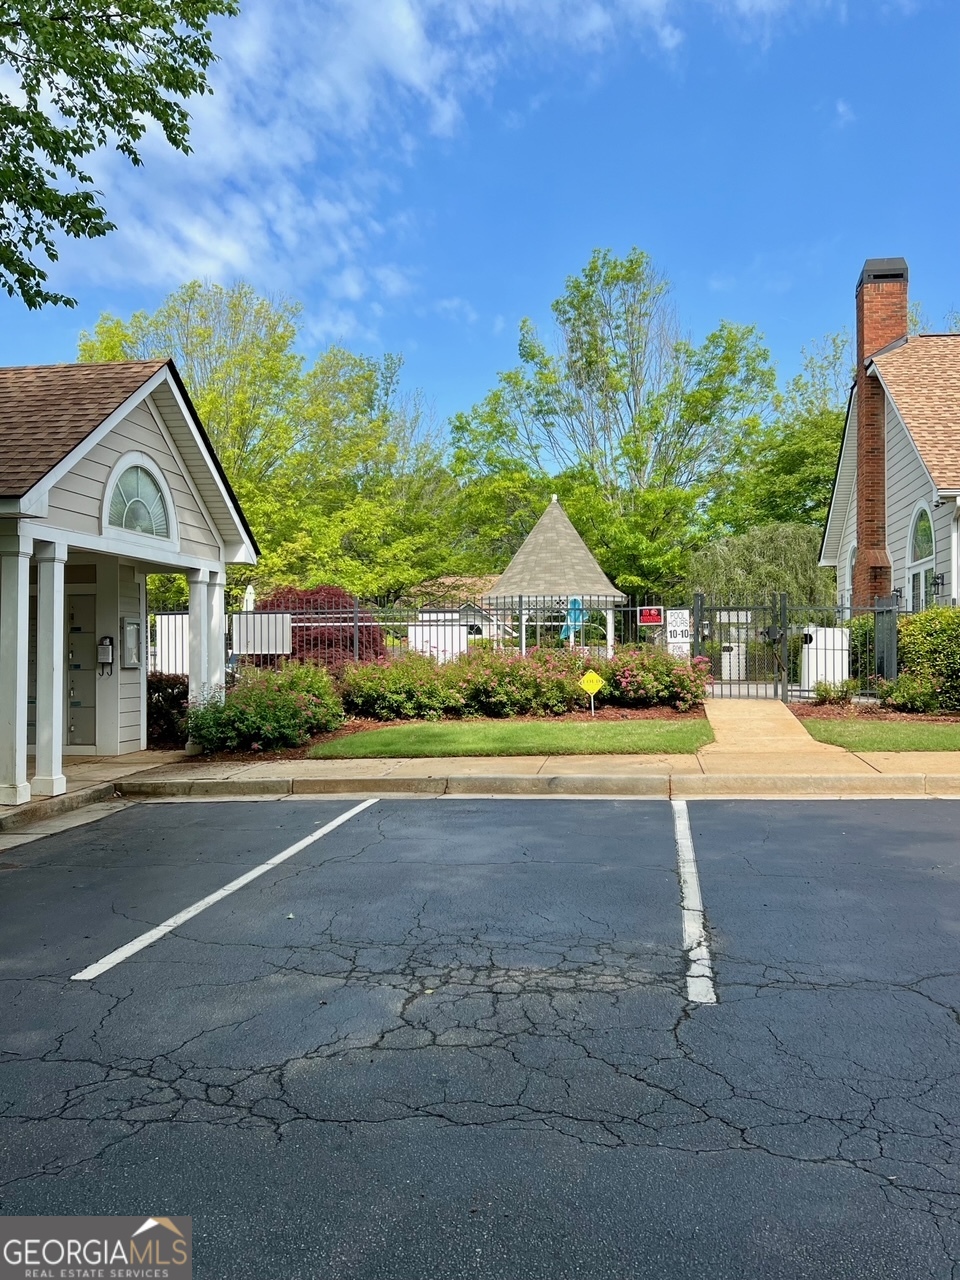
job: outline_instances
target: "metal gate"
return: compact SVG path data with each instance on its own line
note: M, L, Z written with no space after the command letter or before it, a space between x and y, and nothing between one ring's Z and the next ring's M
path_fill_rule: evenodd
M756 604L717 603L700 594L693 599L693 655L710 659L714 697L776 698L785 701L814 698L818 685L847 686L853 695L870 697L876 694L877 680L896 677L898 600L877 600L872 608L857 610L827 606L792 605L784 592Z

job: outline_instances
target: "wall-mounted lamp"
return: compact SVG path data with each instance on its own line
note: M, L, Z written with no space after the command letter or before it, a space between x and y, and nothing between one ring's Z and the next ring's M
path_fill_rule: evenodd
M945 583L945 576L943 572L941 572L934 575L932 582L933 582L934 594L937 595L941 594Z
M899 602L902 601L903 595L903 589L900 587L895 587L892 593L893 597Z
M938 496L933 505L933 509L936 510L940 509L944 504L944 499Z

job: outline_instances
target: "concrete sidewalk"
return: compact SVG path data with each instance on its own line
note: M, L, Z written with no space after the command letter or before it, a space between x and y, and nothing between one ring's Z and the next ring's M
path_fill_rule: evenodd
M123 780L118 787L123 795L158 798L339 793L455 795L611 795L685 798L734 797L960 796L960 753L858 754L815 741L785 705L775 700L710 700L705 707L716 741L693 755L634 755L471 757L263 762L245 765L200 760L167 766Z
M16 830L31 822L47 821L73 809L120 795L137 799L276 797L316 794L578 796L641 796L665 798L879 798L960 796L960 752L856 753L815 741L785 705L772 699L707 700L706 709L716 740L693 755L633 755L470 757L346 760L276 760L246 764L187 757L181 752L144 752L119 759L86 760L67 766L68 792L64 796L0 810L0 832Z

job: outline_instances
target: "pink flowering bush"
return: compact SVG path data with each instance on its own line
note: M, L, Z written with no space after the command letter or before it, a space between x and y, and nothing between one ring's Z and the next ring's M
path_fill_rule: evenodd
M380 720L406 719L437 719L466 713L466 701L445 667L438 666L434 659L417 653L409 653L394 661L387 660L369 663L347 663L340 672L339 687L345 710L355 715Z
M241 672L235 685L227 689L223 698L213 697L191 705L187 713L187 729L190 740L205 751L267 750L301 746L316 734L337 728L343 722L343 707L330 676L324 667L309 663L289 663L276 670L248 668Z
M376 719L433 719L476 716L502 718L517 715L558 715L589 706L589 697L578 683L586 670L596 670L606 685L596 696L596 704L612 703L628 706L668 705L684 711L702 702L709 678L709 663L702 658L690 664L646 645L637 649L620 651L612 661L578 649L531 649L525 657L514 650L473 649L452 662L438 665L433 659L414 653L394 661L345 665L338 683L346 712Z
M670 706L680 711L687 711L702 703L710 680L710 660L701 656L687 662L651 645L636 649L620 651L609 663L606 677L611 688L610 700L624 705L641 707Z

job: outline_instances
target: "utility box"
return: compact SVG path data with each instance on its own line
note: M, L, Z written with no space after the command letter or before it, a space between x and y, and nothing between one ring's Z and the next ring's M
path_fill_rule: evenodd
M742 681L747 679L747 646L744 642L725 643L721 647L721 679L725 681Z
M849 630L842 627L808 626L802 634L801 667L801 687L804 692L810 692L818 682L838 684L848 679L850 673L849 650Z

